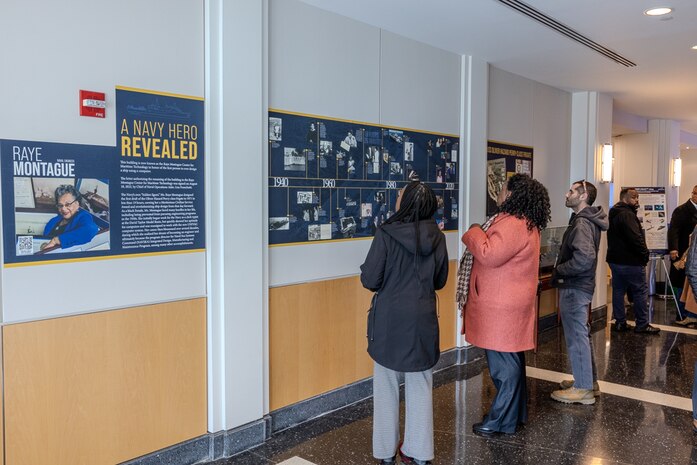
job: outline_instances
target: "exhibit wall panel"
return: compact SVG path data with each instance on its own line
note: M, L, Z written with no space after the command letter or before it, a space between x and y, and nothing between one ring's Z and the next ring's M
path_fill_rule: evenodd
M0 56L16 71L0 75L0 138L34 141L43 141L116 147L116 125L115 89L116 85L201 97L204 93L204 4L197 0L177 0L175 9L169 0L155 0L143 3L135 0L124 0L115 5L84 0L72 0L66 4L47 1L29 3L16 0L3 1L0 28L5 39L0 41ZM121 258L2 269L3 322L12 322L206 296L204 252ZM106 95L105 119L79 116L79 93L80 89L102 92ZM65 276L78 284L80 293L65 292ZM86 17L108 17L109 21L85 21Z
M363 288L358 277L352 277L277 287L270 290L269 301L270 378L269 395L271 411L275 410L372 376L372 361L366 351L367 312L373 294ZM452 259L449 268L449 278L445 288L438 292L439 300L440 347L442 351L455 347L455 305L454 300L456 279L457 261Z
M25 323L5 325L3 329L5 448L7 464L93 465L112 465L206 434L206 299L195 299L183 301Z
M380 123L385 125L451 134L459 134L460 80L461 56L383 30L381 34L380 73Z

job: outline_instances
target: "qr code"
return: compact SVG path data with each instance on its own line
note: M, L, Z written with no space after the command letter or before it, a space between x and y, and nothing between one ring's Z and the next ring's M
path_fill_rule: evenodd
M29 255L33 254L33 236L19 236L17 246L17 256Z

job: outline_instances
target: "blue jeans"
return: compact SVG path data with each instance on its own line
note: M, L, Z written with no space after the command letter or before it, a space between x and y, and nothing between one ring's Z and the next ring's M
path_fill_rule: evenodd
M574 288L560 288L559 293L559 300L561 320L564 331L568 355L571 363L575 388L593 390L593 382L597 380L597 373L593 353L590 329L588 322L589 305L592 300L592 294Z
M628 265L624 265L609 263L612 274L612 295L613 317L617 323L622 323L626 322L626 314L624 304L624 297L627 290L630 290L633 296L633 303L636 325L637 329L649 325L647 304L648 298L648 289L645 272L645 266Z

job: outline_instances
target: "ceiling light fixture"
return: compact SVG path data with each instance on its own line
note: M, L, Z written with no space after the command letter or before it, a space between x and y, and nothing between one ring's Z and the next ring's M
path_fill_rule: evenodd
M693 50L697 50L697 45L695 45L691 47Z
M655 7L657 8L652 8L645 11L644 14L648 16L662 16L670 13L674 10L673 9L668 7Z

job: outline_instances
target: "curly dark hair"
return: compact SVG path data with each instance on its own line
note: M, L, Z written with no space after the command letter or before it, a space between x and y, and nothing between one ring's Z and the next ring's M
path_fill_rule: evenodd
M507 213L521 219L526 219L528 230L535 228L539 230L544 229L551 218L550 200L547 189L538 181L525 174L516 174L507 180L506 188L510 194L500 206L498 212L503 213Z

